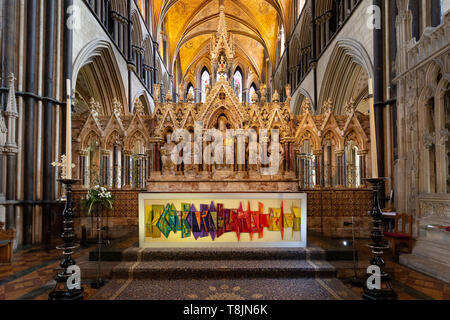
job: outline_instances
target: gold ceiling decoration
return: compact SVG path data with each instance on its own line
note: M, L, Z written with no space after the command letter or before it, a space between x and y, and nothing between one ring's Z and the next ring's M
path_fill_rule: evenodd
M278 34L283 23L286 30L289 26L285 23L290 15L291 5L289 0L253 0L249 1L241 0L159 0L153 2L154 16L157 20L156 24L159 31L164 30L171 67L175 65L175 60L179 60L183 77L188 73L190 68L198 61L205 57L205 53L210 53L206 48L212 41L206 41L206 35L214 34L217 30L217 26L223 23L227 31L229 38L234 45L234 60L244 61L258 74L262 74L262 69L267 58L274 66L277 52Z

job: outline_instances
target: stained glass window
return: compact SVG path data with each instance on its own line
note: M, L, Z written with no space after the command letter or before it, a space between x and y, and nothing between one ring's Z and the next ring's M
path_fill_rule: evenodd
M194 97L195 100L195 94L194 89L191 83L190 85L189 83L188 87L187 98L189 95L193 95L191 96Z
M249 94L249 98L248 96L249 101L247 102L249 102L253 101L251 100L253 95L256 91L256 88L254 84L252 84L251 88L250 86Z
M285 34L284 27L285 26L281 25L279 41L280 41L280 58L282 57L285 50Z
M203 104L206 100L206 88L209 84L210 86L210 75L207 69L205 68L204 67L201 77L201 90L202 94L201 97L201 101Z
M239 101L242 102L242 81L243 79L241 71L238 68L235 72L233 79L233 86L237 96L239 97Z

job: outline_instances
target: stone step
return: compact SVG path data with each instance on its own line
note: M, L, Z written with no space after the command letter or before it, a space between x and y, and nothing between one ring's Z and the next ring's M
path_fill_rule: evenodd
M301 278L308 277L327 278L336 276L336 269L325 261L321 260L200 260L168 260L164 261L123 262L112 269L112 277L116 279L194 279L236 278Z
M399 258L400 264L428 275L450 284L450 266L430 258L421 256L414 254L401 254Z
M122 252L122 261L151 261L190 260L201 260L205 261L212 260L303 260L307 259L318 260L348 260L352 259L352 252L348 250L324 250L318 247L310 248L194 248L188 248L184 249L176 248L159 249L148 248L146 249L132 248L127 249Z

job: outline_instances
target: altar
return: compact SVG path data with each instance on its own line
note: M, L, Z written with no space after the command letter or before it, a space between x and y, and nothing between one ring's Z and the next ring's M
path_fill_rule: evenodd
M219 247L235 248L244 247L248 248L273 247L307 247L307 195L302 193L140 193L139 198L139 248L196 248Z

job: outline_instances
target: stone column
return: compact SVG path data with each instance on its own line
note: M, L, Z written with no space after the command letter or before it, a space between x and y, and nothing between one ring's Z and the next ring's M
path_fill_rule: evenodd
M325 44L327 44L330 39L330 20L332 15L331 12L330 12L325 15L325 23L326 35L326 39Z
M247 103L251 100L247 98L249 97L248 96L249 88L243 88L242 93L242 103Z
M10 201L16 199L16 190L17 156L18 150L16 134L17 126L19 115L17 111L14 83L14 74L9 75L9 93L7 96L6 112L5 110L4 114L7 130L7 138L4 146L4 150L6 154L7 161L6 166L6 190L5 199ZM14 206L8 206L6 209L6 228L16 228L15 210ZM4 164L0 162L0 169L2 170ZM0 180L0 184L4 184L2 180Z
M294 151L294 140L292 140L289 145L290 161L290 171L295 175L297 159L296 158L296 154Z
M101 150L100 153L100 176L101 178L100 185L104 186L108 186L109 170L109 160L110 154L109 150Z
M195 103L201 103L201 89L194 89L195 97Z
M243 129L239 129L236 131L235 148L235 160L237 171L238 172L236 177L241 178L243 177L245 169L246 154L246 139L245 134Z
M119 164L119 147L118 145L114 145L113 150L113 182L112 184L113 188L119 188Z
M289 169L290 156L289 151L289 142L287 141L283 141L282 146L284 149L284 169L285 173L288 173Z
M299 159L299 178L300 184L299 182L300 188L304 188L306 187L305 178L305 163L304 156L303 156L299 153L298 152L297 156Z
M360 169L361 183L361 187L366 187L367 185L366 180L365 180L367 177L367 157L368 151L366 150L361 150L357 152L360 157Z
M88 150L79 150L80 161L79 172L79 179L81 179L81 183L83 187L87 187L88 186L87 167L87 159L89 154Z
M316 180L316 183L315 187L317 188L321 188L323 185L323 150L315 150L314 149L313 154L315 157Z
M145 178L144 176L145 181L148 181L149 177L150 179L150 174L152 170L152 163L154 156L153 156L154 154L152 150L153 149L150 149L146 151L146 169Z
M161 146L163 142L163 139L157 141L156 146L156 154L155 152L156 158L156 171L161 172L161 155L160 150L161 152Z
M344 187L344 167L343 160L344 152L343 150L340 150L336 151L337 166L338 180L338 187Z
M124 155L124 164L122 164L124 167L124 182L123 180L124 189L128 189L131 188L130 177L131 170L130 165L130 164L132 153L130 150L125 150L123 151Z

